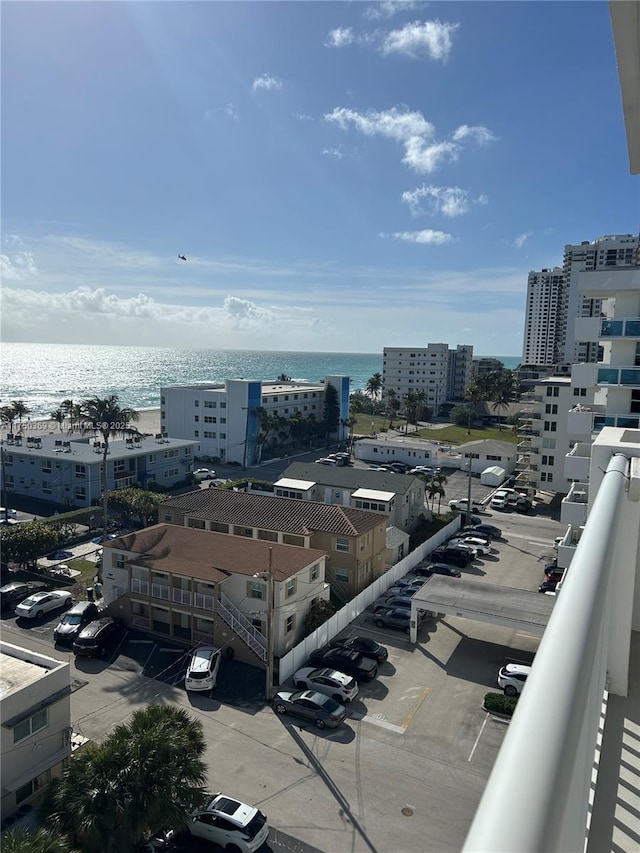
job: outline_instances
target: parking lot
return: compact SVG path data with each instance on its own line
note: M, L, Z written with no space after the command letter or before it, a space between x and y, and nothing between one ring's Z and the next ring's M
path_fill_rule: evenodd
M539 639L512 629L455 618L427 619L421 627L417 645L412 645L402 631L378 628L368 611L351 623L345 634L370 636L388 647L390 660L381 666L376 680L363 686L340 729L319 731L297 718L280 718L263 702L264 672L223 659L214 698L187 695L181 681L185 664L185 646L129 631L103 660L83 659L76 662L67 649L54 648L52 632L58 620L55 614L29 626L18 625L14 617L3 618L4 639L71 662L73 729L97 741L134 710L151 702L171 702L185 708L205 726L210 790L224 790L260 807L276 829L319 850L384 851L459 850L508 724L485 713L480 706L485 693L496 689L496 673L504 662L531 661ZM542 579L543 565L553 553L552 541L563 529L545 513L530 516L489 512L482 519L502 527L505 539L495 542L496 550L462 570L463 576L534 591ZM466 475L460 474L447 485L447 497L466 496Z

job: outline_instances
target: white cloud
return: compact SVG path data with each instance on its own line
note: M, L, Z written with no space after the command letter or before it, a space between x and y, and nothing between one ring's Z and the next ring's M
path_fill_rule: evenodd
M411 191L405 191L402 195L402 201L409 205L412 215L416 216L426 212L435 213L439 213L450 218L468 213L473 204L485 204L489 201L486 196L482 195L475 199L470 196L467 190L457 187L439 187L428 185L423 185ZM428 206L427 212L423 207L421 203L424 199Z
M414 10L422 7L424 4L415 0L381 0L381 2L376 2L368 5L365 11L365 17L371 20L388 19L399 13Z
M433 60L447 62L453 45L452 36L459 29L459 24L442 23L438 20L431 21L415 21L399 29L390 31L383 39L381 49L384 56L395 53L416 59L426 56Z
M233 103L227 103L224 107L218 108L218 111L223 113L232 120L237 121L239 120L239 116L235 107Z
M327 40L325 43L325 47L340 48L350 45L354 40L354 34L353 29L349 27L345 28L340 28L340 27L329 32Z
M344 146L340 145L336 148L326 148L322 150L322 155L329 156L339 159L343 159L344 155L343 147Z
M520 249L524 246L525 243L532 234L532 232L523 232L514 239L512 244L515 248Z
M279 79L263 73L261 76L255 78L252 85L254 91L261 89L269 91L272 90L279 90L283 88L283 82Z
M403 162L414 171L423 174L431 174L443 163L457 160L462 149L462 142L468 139L479 141L484 144L495 138L487 128L463 126L458 128L449 140L436 140L435 135L435 127L418 111L402 110L396 107L383 111L368 110L365 114L349 108L339 107L324 116L326 121L336 124L343 130L353 127L368 137L378 135L398 141L404 146L405 152Z
M397 232L390 234L392 235L381 234L381 236L390 236L394 239L419 244L441 245L455 241L453 235L445 232L428 229L424 229L426 230Z
M0 280L5 280L16 281L23 280L38 273L33 253L29 251L20 251L12 254L11 256L7 254L0 254ZM23 245L21 242L17 244L16 239L5 241L12 245ZM8 235L12 238L16 235Z
M461 141L471 137L481 145L485 145L497 139L497 137L487 128L483 126L469 126L465 124L458 127L452 136L454 141Z
M304 121L302 122L310 121L314 121L315 119L311 116L307 114L301 113L293 113L293 118L298 121Z

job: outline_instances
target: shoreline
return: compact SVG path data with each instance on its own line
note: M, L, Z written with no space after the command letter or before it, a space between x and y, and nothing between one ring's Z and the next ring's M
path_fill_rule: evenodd
M70 431L68 420L64 422L61 429L57 421L47 418L35 420L23 420L21 429L18 421L14 422L14 433L20 433L24 435L42 434L80 437L82 433L78 430ZM161 431L160 422L160 408L137 409L138 420L131 424L142 433L148 433L154 435ZM3 422L0 432L0 437L5 438L9 431L9 426Z

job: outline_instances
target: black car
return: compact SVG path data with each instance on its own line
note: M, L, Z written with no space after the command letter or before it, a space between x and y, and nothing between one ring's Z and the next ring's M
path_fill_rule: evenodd
M119 635L122 629L122 624L111 617L104 617L90 623L80 631L73 643L73 651L76 655L83 656L95 656L100 657L104 654L106 647L113 639Z
M451 566L445 563L433 563L426 566L420 566L416 567L415 572L421 577L430 577L435 574L459 578L461 577L461 573Z
M94 620L98 617L99 612L95 603L87 601L80 601L68 610L54 630L54 641L60 643L66 643L71 644L76 637L86 625Z
M494 525L486 523L479 523L464 527L463 532L473 533L477 532L483 535L496 539L502 538L502 530L498 527Z
M376 677L378 668L377 662L368 658L357 652L341 648L324 647L313 651L309 657L308 664L315 667L320 666L330 667L346 674L351 675L358 680L369 681Z
M356 651L364 657L382 663L388 659L388 651L386 647L369 638L359 636L355 636L347 639L335 638L329 643L332 648L341 648L350 651Z
M0 604L2 612L9 610L13 610L15 606L36 592L41 592L49 589L48 585L43 582L32 582L14 581L5 585L0 588Z
M435 549L429 556L435 562L450 563L459 567L466 567L473 559L473 554L466 550L457 548L455 547L443 547Z
M546 581L553 581L558 582L562 580L564 575L564 569L558 567L551 564L550 566L546 566L544 572Z
M541 584L538 589L538 592L542 593L549 592L555 592L557 586L558 580L547 580Z

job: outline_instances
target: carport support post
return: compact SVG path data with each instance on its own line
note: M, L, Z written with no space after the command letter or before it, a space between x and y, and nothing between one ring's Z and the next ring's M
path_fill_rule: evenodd
M466 524L468 527L471 523L471 516L472 512L471 505L472 477L472 473L471 468L472 462L471 455L467 456L465 453L465 458L469 458L468 459L468 488L467 501Z
M266 702L270 701L272 697L273 687L274 653L274 612L275 608L274 595L274 585L273 566L272 547L269 547L268 582L268 595L267 646L266 687Z

